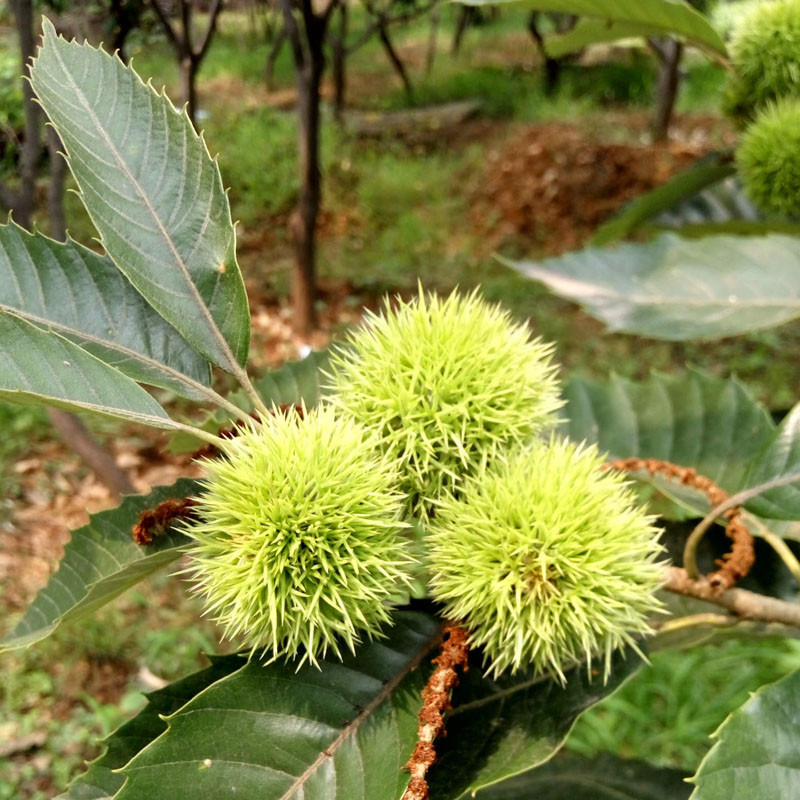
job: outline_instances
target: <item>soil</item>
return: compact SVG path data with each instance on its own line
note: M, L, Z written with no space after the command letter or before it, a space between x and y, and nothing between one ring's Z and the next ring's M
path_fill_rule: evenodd
M557 123L532 126L519 130L506 140L489 150L484 171L473 193L471 215L476 228L485 238L486 247L494 249L511 239L529 245L546 254L559 254L581 247L597 227L633 198L648 191L714 148L719 139L709 120L685 118L677 124L669 141L656 144L606 141L573 125ZM626 119L627 135L634 137L642 121L635 117Z

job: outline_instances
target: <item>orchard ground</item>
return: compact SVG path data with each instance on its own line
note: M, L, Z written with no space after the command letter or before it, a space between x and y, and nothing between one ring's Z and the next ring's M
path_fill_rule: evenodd
M659 147L646 143L656 73L649 55L631 50L600 50L591 63L567 64L556 92L547 97L523 13L505 11L499 19L468 31L458 56L449 54L455 10L444 10L434 68L425 74L428 27L424 20L394 34L416 88L409 99L376 43L369 43L348 61L348 112L340 126L326 110L324 124L324 209L320 225L320 331L309 344L320 348L388 291L413 292L418 279L434 290L481 285L487 298L503 302L538 333L555 342L566 374L645 376L653 369L675 374L690 363L720 375L736 375L778 415L798 399L800 324L717 343L670 344L605 333L577 308L500 267L491 254L539 257L581 247L595 228L623 204L698 157L730 142L734 132L717 114L723 77L717 68L690 56L671 139ZM143 705L141 692L200 666L197 652L217 649L216 632L176 580L162 574L133 590L92 618L26 651L3 656L5 680L0 691L0 798L51 798L97 749L93 741ZM246 15L226 12L199 78L201 121L211 152L217 152L239 226L240 258L252 301L254 367L261 370L297 356L303 344L292 337L287 292L291 255L286 226L297 187L291 63L287 47L276 62L273 92L265 89L263 69L268 47L257 24ZM655 656L653 666L579 720L566 746L586 754L606 750L693 770L708 747L708 736L749 691L799 666L800 644L780 639L769 646L733 640L714 645L727 658L709 658L703 648ZM0 610L9 627L55 566L70 530L111 502L105 489L53 436L42 411L1 406L0 493L5 514L0 522ZM164 436L146 429L90 422L140 488L170 481L195 469L188 456L168 455ZM130 48L138 72L171 91L177 85L173 55L162 40L145 40ZM91 244L91 229L75 197L68 199L69 226L74 237ZM470 115L452 114L452 102L476 102ZM4 51L12 48L11 31L2 31ZM411 111L444 106L415 116Z

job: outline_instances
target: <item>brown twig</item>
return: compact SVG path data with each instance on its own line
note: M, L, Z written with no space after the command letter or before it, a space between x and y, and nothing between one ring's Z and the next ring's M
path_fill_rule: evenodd
M451 708L450 693L458 683L459 678L456 670L459 666L466 672L469 649L469 633L461 626L447 626L444 630L444 636L440 655L432 661L437 665L422 692L423 706L419 713L418 740L414 750L405 768L411 772L411 779L401 800L429 800L429 789L426 777L429 769L436 761L434 742L437 737L444 732L444 723L443 714Z
M700 491L707 495L713 509L723 506L721 513L714 515L723 517L726 521L725 532L732 541L731 550L715 562L721 568L705 577L711 589L719 592L729 588L748 573L754 561L753 538L743 520L741 506L726 507L730 496L709 478L698 474L695 469L656 459L643 459L634 457L607 462L606 468L633 471L647 471L654 475L659 474ZM691 546L687 543L684 560L689 576L694 579L699 578L695 560L696 547L700 536L690 537Z
M197 502L193 497L166 500L158 505L155 509L146 510L141 513L138 521L132 530L132 535L135 542L140 545L148 545L157 537L163 534L169 525L177 519L190 519L194 514L194 508Z
M776 622L800 628L800 604L792 603L738 588L732 588L721 591L706 578L694 580L689 577L686 570L676 567L670 567L668 573L668 579L664 588L672 592L697 598L725 608L741 618L766 622Z

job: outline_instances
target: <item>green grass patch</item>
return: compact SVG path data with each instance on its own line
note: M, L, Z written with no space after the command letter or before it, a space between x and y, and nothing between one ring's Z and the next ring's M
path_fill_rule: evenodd
M654 655L651 665L638 673L618 691L582 715L575 725L567 741L568 749L587 756L593 756L605 751L629 758L637 758L694 772L712 743L709 737L728 715L748 699L749 693L800 668L800 640L771 638L749 640L737 639L701 646L690 650L666 652Z

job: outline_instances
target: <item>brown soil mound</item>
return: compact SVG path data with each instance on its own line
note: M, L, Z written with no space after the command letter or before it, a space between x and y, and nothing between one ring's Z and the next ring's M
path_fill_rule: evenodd
M663 144L638 144L604 143L570 125L548 124L527 128L505 143L503 147L489 152L482 180L474 196L471 214L477 229L493 248L510 238L522 239L554 255L580 247L599 224L606 220L628 201L661 183L677 171L688 166L709 148L706 142L671 141Z

